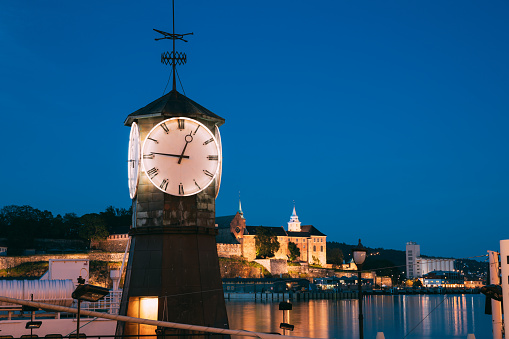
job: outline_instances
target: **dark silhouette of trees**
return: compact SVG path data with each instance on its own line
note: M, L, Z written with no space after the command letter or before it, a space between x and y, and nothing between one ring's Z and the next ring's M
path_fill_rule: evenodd
M339 265L343 264L344 259L342 250L338 247L331 247L327 246L326 253L327 264Z
M277 236L271 230L263 227L257 227L255 236L256 256L258 258L267 258L274 257L274 253L278 251L280 246L279 241L278 243Z
M79 217L74 213L68 213L54 217L52 213L46 210L42 211L27 205L20 206L16 205L8 205L0 209L0 238L7 238L9 245L10 251L18 249L34 248L34 239L80 239L88 242L92 239L99 239L107 237L111 229L118 226L129 226L131 223L131 211L126 209L109 206L104 212L96 213L90 213Z
M294 261L296 259L301 256L300 250L296 244L292 242L289 242L288 245L289 254L288 256L290 261Z
M79 218L81 225L79 229L78 234L79 238L89 241L92 239L105 239L109 234L106 224L103 218L100 214L94 213L86 214Z

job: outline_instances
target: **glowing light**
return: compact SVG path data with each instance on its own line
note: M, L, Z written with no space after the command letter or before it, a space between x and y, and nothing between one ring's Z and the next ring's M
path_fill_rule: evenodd
M140 298L140 318L153 320L157 320L158 314L158 298L156 297L142 297L144 298Z

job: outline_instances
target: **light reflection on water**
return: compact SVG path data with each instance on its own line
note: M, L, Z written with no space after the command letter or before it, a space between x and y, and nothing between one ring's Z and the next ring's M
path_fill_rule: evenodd
M408 296L366 296L363 303L364 323L364 338L369 339L374 339L377 332L384 332L385 339L408 338L438 339L447 338L466 338L468 333L474 333L477 339L492 339L491 326L491 316L484 314L484 295L410 295ZM295 329L290 335L318 338L358 338L358 305L357 300L312 300L308 301L293 301L293 311L286 311L286 322L295 325ZM230 328L262 332L282 332L278 325L283 321L283 311L278 310L279 302L243 301L226 301L226 305L230 324Z

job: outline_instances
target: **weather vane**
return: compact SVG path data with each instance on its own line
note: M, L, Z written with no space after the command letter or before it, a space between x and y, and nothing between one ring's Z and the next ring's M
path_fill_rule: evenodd
M165 52L161 54L161 62L164 64L172 64L173 80L173 90L176 90L176 65L184 65L187 61L187 57L185 53L181 52L177 52L175 49L175 40L181 40L185 42L188 42L183 38L188 35L193 35L193 33L177 34L175 32L175 21L174 0L172 0L173 26L173 33L168 33L160 30L154 29L153 30L163 35L163 38L155 38L156 41L165 39L169 39L173 40L173 48L172 52Z

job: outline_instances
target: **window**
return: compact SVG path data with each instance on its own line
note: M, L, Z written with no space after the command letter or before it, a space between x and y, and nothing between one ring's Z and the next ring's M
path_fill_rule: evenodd
M323 252L323 246L321 246L321 252Z
M316 251L316 246L313 246L313 251Z

